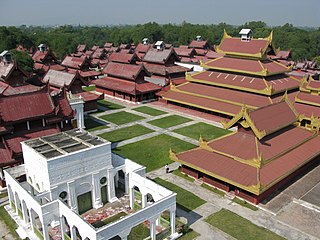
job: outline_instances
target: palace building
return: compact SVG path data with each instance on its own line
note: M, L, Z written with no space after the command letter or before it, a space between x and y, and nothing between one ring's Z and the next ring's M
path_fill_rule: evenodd
M295 110L293 105L285 94L282 101L254 110L244 106L230 120L221 122L225 128L229 128L233 126L238 126L238 131L229 134L209 142L206 141L200 137L200 146L196 148L176 155L171 149L169 158L182 164L181 170L187 174L206 183L224 190L253 203L257 204L267 198L271 195L289 184L296 177L306 172L319 163L320 157L320 139L319 132L320 124L318 123L312 127L312 130L299 126L298 123L300 116Z
M22 142L22 146L25 164L6 170L5 175L7 182L9 204L5 207L9 213L19 224L18 232L31 239L81 239L90 240L126 239L132 228L140 224L146 225L150 230L150 239L154 240L165 231L172 235L177 234L175 228L176 194L146 178L146 168L111 152L111 143L82 130L73 129L68 131L29 140ZM164 225L160 215L166 211L171 219ZM26 176L24 181L16 181L19 176ZM112 219L111 222L103 223Z
M287 74L292 69L268 57L268 55L275 55L278 50L274 47L272 40L273 34L264 39L253 39L249 30L248 35L236 38L230 36L225 32L220 44L214 48L217 54L221 54L221 56L200 64L206 70L192 74L185 73L187 82L177 86L171 85L171 89L162 95L162 99L169 103L183 106L220 115L227 118L232 118L239 112L244 105L251 111L278 101L285 92L289 94L299 91L300 80Z

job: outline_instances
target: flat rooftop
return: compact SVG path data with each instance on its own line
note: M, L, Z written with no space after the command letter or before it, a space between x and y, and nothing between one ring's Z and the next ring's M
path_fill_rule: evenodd
M103 144L107 143L109 142L91 134L84 130L76 129L71 130L46 136L25 141L24 143L46 158L49 159L59 156L65 155L85 149L91 148Z

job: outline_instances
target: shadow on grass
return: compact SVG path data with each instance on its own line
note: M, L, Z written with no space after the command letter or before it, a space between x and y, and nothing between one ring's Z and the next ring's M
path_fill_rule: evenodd
M190 225L194 223L199 220L199 219L203 217L203 216L181 205L177 203L176 206L177 206L177 210L176 214L178 217L182 217L187 219L187 224Z

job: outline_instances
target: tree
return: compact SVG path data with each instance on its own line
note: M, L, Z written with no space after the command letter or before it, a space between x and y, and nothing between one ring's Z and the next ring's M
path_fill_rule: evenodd
M13 58L22 69L30 73L32 73L33 69L34 62L32 58L31 58L27 52L12 50L11 51L12 55L13 53Z

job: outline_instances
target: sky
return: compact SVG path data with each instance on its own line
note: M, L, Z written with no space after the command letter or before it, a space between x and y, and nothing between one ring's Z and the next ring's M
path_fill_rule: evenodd
M113 25L136 24L143 24L149 22L156 22L162 24L169 23L178 24L184 21L196 24L217 24L223 22L233 25L240 25L250 21L261 21L265 22L270 26L280 26L286 23L290 23L295 26L320 27L320 0L219 0L156 0L85 0L0 0L0 25L8 26L31 25L63 25L67 24L76 25Z

